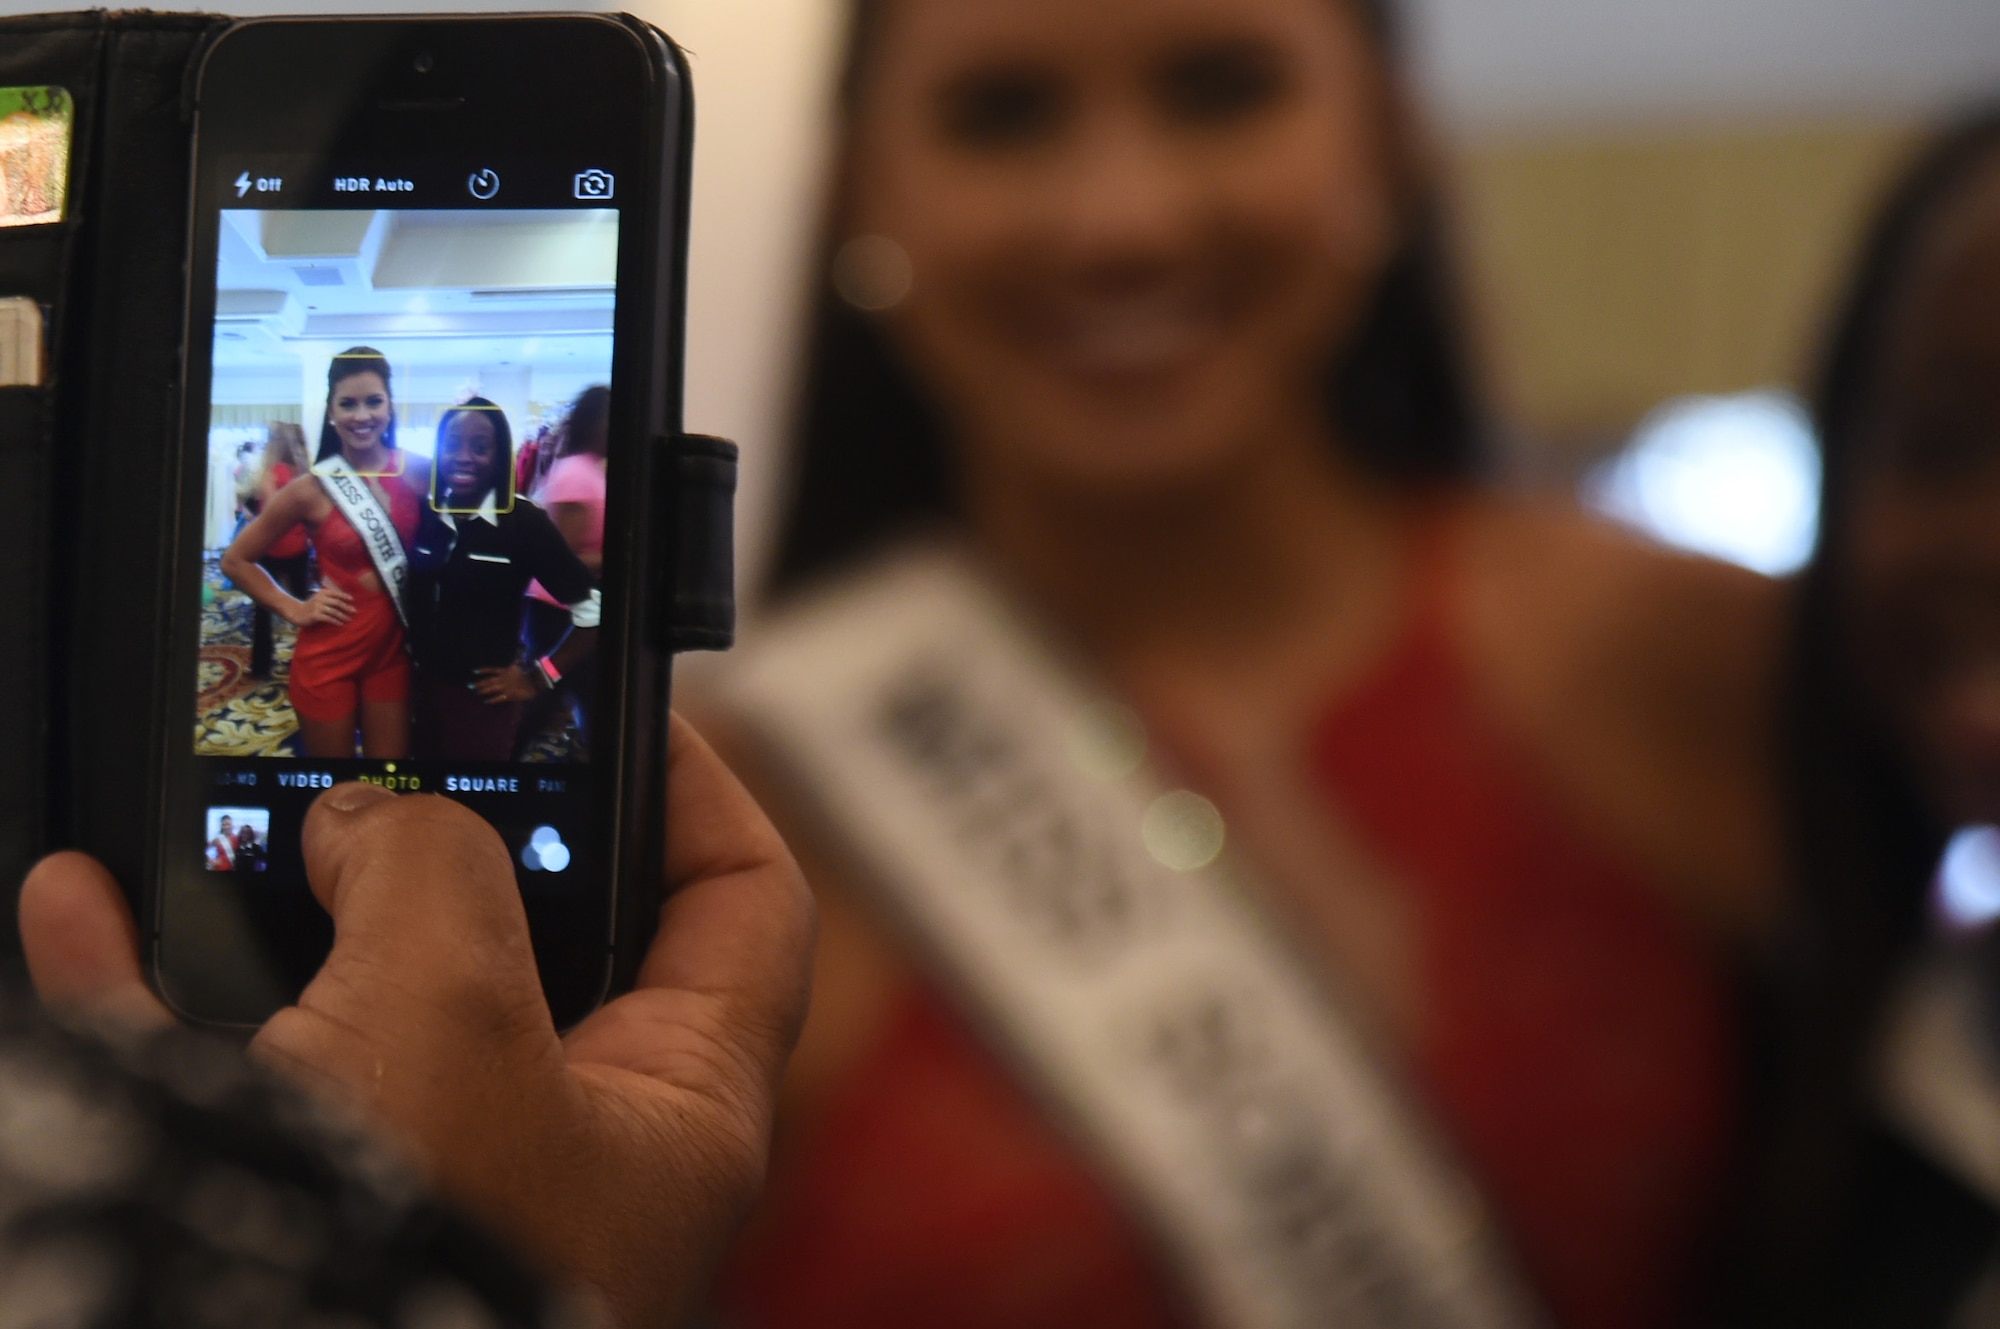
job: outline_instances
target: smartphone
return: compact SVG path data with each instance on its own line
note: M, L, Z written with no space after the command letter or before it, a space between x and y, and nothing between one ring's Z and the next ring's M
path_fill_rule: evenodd
M629 976L657 910L668 658L645 624L673 544L669 516L654 510L680 423L691 106L686 67L670 40L628 16L250 19L223 31L203 58L196 81L182 448L167 570L168 668L161 672L150 901L152 979L175 1011L203 1023L252 1026L295 998L329 951L332 925L310 893L299 848L306 810L325 789L351 779L457 799L489 821L509 849L557 1023L573 1024Z

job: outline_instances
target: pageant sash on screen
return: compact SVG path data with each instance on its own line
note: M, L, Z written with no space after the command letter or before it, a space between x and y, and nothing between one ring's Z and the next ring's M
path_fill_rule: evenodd
M391 517L372 486L341 457L336 455L314 464L313 471L325 492L360 538L403 624L408 627L407 597L409 565L405 549Z

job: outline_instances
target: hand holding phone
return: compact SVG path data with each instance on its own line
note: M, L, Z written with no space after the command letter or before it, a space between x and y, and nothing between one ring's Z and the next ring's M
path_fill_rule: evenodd
M806 1012L813 907L796 865L755 802L696 733L676 718L670 728L667 818L679 828L667 865L668 904L634 991L607 1004L560 1041L537 977L524 914L504 845L483 820L444 799L400 799L370 785L342 785L313 805L303 840L313 893L334 917L335 947L301 998L258 1031L251 1052L315 1088L348 1098L412 1145L441 1190L559 1275L602 1294L622 1324L678 1323L761 1178L777 1084ZM42 862L23 887L21 928L36 988L50 1005L101 1018L162 1024L174 1018L145 983L133 920L116 885L91 859L68 853Z
M655 820L670 666L657 608L681 565L671 499L679 433L691 99L681 56L662 35L633 18L583 14L243 20L207 50L196 80L187 340L179 480L166 575L166 654L140 915L153 987L177 1013L202 1022L252 1027L295 998L331 943L301 860L306 808L326 787L361 779L397 793L443 793L484 816L506 843L548 1005L566 1028L630 981L651 921L664 833Z

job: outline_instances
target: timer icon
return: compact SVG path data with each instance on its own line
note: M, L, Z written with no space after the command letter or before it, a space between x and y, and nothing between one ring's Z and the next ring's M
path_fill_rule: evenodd
M498 173L489 168L482 168L468 177L467 186L469 193L476 199L483 201L492 199L498 192L500 185Z

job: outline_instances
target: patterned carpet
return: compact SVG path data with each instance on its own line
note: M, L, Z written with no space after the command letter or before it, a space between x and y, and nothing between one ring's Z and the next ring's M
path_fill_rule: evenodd
M288 683L295 628L274 618L274 662L270 679L262 680L249 676L253 603L246 594L226 587L214 557L205 565L204 604L200 631L199 688L195 737L196 755L230 758L301 757L296 718L289 701ZM526 762L555 763L587 760L586 742L569 707L558 706L520 754Z
M569 706L560 706L519 753L521 761L532 763L579 763L589 760L584 731L578 727L574 713Z
M274 618L275 659L270 680L257 680L249 676L253 603L245 593L225 588L213 559L206 568L199 662L199 691L195 740L197 755L234 758L299 756L296 717L289 702L287 686L295 628Z

